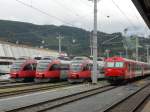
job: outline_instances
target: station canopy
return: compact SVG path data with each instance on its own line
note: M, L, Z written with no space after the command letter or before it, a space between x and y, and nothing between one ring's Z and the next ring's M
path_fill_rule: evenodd
M141 15L148 26L150 29L150 0L132 0L137 9Z

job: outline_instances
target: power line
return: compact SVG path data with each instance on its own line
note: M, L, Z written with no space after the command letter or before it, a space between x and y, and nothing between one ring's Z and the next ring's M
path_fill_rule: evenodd
M118 6L114 0L112 0L112 2L121 13L124 17L126 17L127 20L131 25L132 23L132 27L133 25L136 29L136 27L128 17L124 11Z
M79 1L82 2L85 6L90 7L94 7L91 5L85 3L87 2L84 2L81 0ZM89 0L87 0L87 1L88 1Z
M35 7L32 5L30 5L19 0L14 0L25 6L33 9L39 12L52 18L54 18L59 21L63 23L67 24L71 26L72 26L76 27L74 25L63 20L57 17L46 12L40 9Z
M87 20L88 22L89 20L90 19L86 18L86 16L83 16L81 15L77 12L71 8L67 7L64 3L63 5L60 1L55 0L56 3L60 6L67 10L70 14L74 14L77 18L83 18ZM84 20L84 22L85 22L85 21Z
M66 6L65 7L63 5L66 5L59 2L59 1L55 0L56 3L63 7L63 8L66 9L70 14L74 14L79 17L80 15L71 9L73 9ZM68 10L69 10L69 11Z
M148 34L148 30L147 29L149 28L146 25L143 20L143 22L142 21L141 22L139 16L138 17L135 10L135 8L133 9L133 7L130 5L129 6L131 9L134 10L132 11L133 12L135 17L136 17L136 19L139 21L139 23L141 23L141 25L144 25L144 29L147 30L146 32L146 34ZM134 11L134 12L133 11ZM144 23L144 24L143 24Z
M132 9L132 11L134 13L134 15L139 22L139 23L142 23L143 24L140 20L140 18L136 15L135 11L132 6L129 4L130 9ZM133 11L134 11L134 12Z

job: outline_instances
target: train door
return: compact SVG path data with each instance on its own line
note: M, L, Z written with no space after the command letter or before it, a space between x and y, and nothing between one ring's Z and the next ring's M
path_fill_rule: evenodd
M130 78L133 78L135 76L136 72L136 64L135 63L131 63L131 69L130 74Z
M68 75L69 68L69 64L61 64L60 67L60 79L65 80L67 79Z
M33 69L32 64L29 63L27 64L23 67L23 71L21 72L22 76L31 77L33 77Z
M127 63L127 70L125 75L127 80L129 77L130 79L130 77L132 73L132 66L134 66L130 63Z
M51 66L49 70L48 75L49 76L51 76L53 78L60 78L60 64L54 64L52 65Z
M144 65L143 64L141 65L142 69L141 67L142 71L142 76L144 76Z
M87 78L91 77L91 70L89 68L89 64L87 64L83 66L83 71L81 76L85 77L83 78Z
M33 63L31 64L32 68L32 73L31 73L33 77L35 77L36 71L36 69L37 63Z
M102 65L98 64L97 67L97 74L98 76L96 77L100 78L104 78L104 67Z

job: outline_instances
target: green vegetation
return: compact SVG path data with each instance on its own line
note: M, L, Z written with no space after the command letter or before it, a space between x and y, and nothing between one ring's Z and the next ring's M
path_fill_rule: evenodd
M17 39L19 42L19 44L23 44L38 47L42 45L42 40L44 40L45 41L44 48L48 48L50 49L57 50L58 48L58 41L56 38L59 34L65 38L62 41L62 50L70 54L71 55L85 55L89 56L90 54L90 32L83 29L73 27L65 26L44 25L36 25L28 23L18 22L12 21L0 20L0 40L16 43ZM98 32L98 49L102 51L98 51L98 54L104 56L105 56L105 51L106 49L111 50L110 54L111 56L115 55L119 55L119 52L123 52L123 55L125 55L125 50L123 46L123 42L124 38L121 33L117 33L109 34L101 32ZM150 41L150 39L148 39L142 38L142 41L140 38L140 41L141 45L148 44ZM118 36L119 37L112 40L111 41L111 42L103 44L104 45L100 44L107 40L112 38L116 36ZM129 50L129 53L131 56L133 48L132 50ZM144 50L140 50L141 55L143 51ZM75 40L75 42L72 41Z

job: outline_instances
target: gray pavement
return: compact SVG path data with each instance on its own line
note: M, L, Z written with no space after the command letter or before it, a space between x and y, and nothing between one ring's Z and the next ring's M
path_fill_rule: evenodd
M21 96L17 96L3 99L0 99L0 112L3 111L7 111L13 109L15 109L21 107L27 106L41 102L42 102L53 99L65 96L76 93L91 89L91 88L95 88L103 86L107 84L102 81L102 83L100 83L97 85L84 84L80 85L75 85L70 87L66 87L53 90L43 92L39 92L25 95Z
M124 98L129 95L135 92L136 91L146 83L140 83L136 85L134 84L129 84L125 86L120 87L106 92L84 99L71 103L68 104L48 111L46 112L60 112L58 111L63 112L101 112L106 108L117 102L121 99Z

